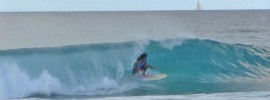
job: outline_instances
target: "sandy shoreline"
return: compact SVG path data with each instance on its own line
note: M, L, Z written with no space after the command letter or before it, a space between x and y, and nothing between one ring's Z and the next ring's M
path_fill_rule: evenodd
M36 12L28 13L18 12L0 13L0 50L23 48L44 47L54 47L68 45L102 43L123 42L144 39L146 38L155 40L189 36L204 37L212 36L216 39L224 39L224 37L233 37L230 41L247 43L246 37L254 36L254 33L251 32L247 34L236 36L237 31L232 30L230 33L223 34L228 27L234 25L233 20L231 24L226 16L222 17L228 13L232 14L228 16L236 17L232 15L238 14L243 11L224 11L225 13L218 11L205 11L201 12L191 11L119 11L121 12L114 11L112 12ZM246 13L253 12L268 12L266 11L245 11L244 10L243 17ZM263 38L268 36L267 29L263 29L267 31L260 36ZM265 40L269 41L268 38L265 38ZM252 27L247 29L252 30ZM242 39L238 39L244 37Z

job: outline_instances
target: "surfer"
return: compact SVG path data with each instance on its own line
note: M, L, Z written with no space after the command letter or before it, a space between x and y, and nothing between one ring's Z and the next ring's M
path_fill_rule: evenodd
M148 68L156 69L157 68L150 66L151 65L147 64L146 59L147 61L147 55L148 54L144 53L140 55L137 59L136 63L134 65L132 71L134 72L132 73L133 75L140 71L141 71L143 76L145 76L145 73Z

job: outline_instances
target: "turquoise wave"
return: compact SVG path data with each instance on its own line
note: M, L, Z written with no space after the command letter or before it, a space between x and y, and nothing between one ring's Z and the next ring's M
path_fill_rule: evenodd
M1 77L0 82L0 98L18 98L30 96L38 96L43 95L48 96L57 95L74 96L78 95L95 96L122 95L143 95L199 93L233 92L252 91L270 91L269 83L270 61L270 48L252 45L231 44L218 42L212 40L190 39L170 39L172 40L154 41L149 40L143 41L137 41L121 43L92 44L84 45L68 46L49 48L40 48L8 50L0 51L0 73ZM169 76L165 79L157 81L142 81L132 78L131 70L137 56L144 52L148 53L148 63L155 67L159 70L149 70L148 73L165 73Z

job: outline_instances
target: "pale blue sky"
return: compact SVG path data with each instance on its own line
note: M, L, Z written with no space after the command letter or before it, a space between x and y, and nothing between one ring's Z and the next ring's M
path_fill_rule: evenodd
M122 10L120 11L127 10L193 10L196 8L197 0L0 0L0 12L19 11L115 11ZM270 0L200 0L201 5L203 10L229 10L250 9L270 9Z

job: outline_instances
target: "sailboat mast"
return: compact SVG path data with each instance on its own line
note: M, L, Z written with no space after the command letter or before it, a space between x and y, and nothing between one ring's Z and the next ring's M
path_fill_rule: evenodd
M196 10L202 10L199 0L197 2L197 6Z

